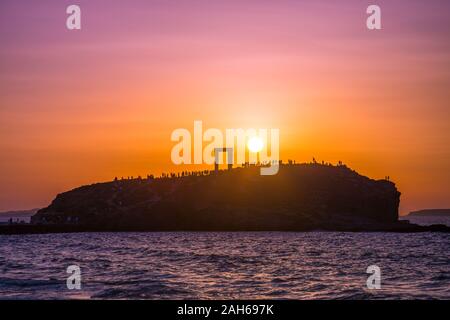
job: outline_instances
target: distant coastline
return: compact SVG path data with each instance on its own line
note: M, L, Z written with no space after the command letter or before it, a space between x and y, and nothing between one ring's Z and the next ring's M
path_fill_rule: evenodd
M410 212L407 216L450 216L450 209L425 209L421 210L415 211Z
M0 212L0 224L11 223L29 223L32 216L38 212L40 208L33 208L35 209L23 210L15 210Z

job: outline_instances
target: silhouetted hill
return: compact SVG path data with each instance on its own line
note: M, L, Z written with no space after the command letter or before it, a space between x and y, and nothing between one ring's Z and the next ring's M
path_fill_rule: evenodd
M423 209L425 210L420 210L411 212L407 215L409 216L450 216L450 209Z
M383 225L395 223L398 218L398 210L400 195L393 182L382 180L373 180L360 175L347 167L315 164L293 164L281 166L278 174L273 176L260 176L258 167L237 168L207 175L199 174L168 178L121 180L84 186L58 195L48 207L40 210L32 219L33 224L70 224L109 229L176 230L300 230L323 229L327 230L379 228Z

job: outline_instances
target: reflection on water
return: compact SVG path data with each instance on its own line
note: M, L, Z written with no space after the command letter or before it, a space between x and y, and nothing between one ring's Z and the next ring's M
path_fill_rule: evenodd
M48 299L52 298L145 299L258 299L323 299L450 298L450 274L449 235L436 233L401 234L389 233L340 233L322 232L300 233L252 232L232 233L94 233L16 236L0 236L0 298L29 298ZM73 291L66 289L66 267L73 264L80 265L82 272L82 291ZM375 264L381 268L382 289L374 291L366 289L366 267Z

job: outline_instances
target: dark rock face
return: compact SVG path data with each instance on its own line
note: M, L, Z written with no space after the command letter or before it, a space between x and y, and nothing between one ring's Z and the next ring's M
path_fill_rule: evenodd
M260 176L258 167L240 168L203 176L187 176L174 178L122 180L85 186L58 195L48 207L40 210L32 219L33 224L44 224L73 225L114 230L248 230L308 230L315 229L336 230L369 227L397 223L400 194L393 183L385 180L376 181L360 175L345 166L337 166L313 164L281 165L278 175L271 176Z

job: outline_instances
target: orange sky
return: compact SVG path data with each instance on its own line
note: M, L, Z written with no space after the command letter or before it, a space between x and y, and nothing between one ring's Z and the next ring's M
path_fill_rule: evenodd
M65 30L65 8L71 1L7 1L0 3L0 177L0 210L19 209L47 206L56 194L81 185L126 176L192 169L171 165L171 131L181 127L192 128L194 120L202 120L205 128L279 128L282 159L341 161L363 174L375 178L391 177L402 193L401 213L423 208L450 207L449 99L450 95L450 3L446 1L377 1L382 9L382 31L368 31L365 25L367 1L323 1L188 1L109 1L107 8L102 1L77 1L82 10L82 31Z

